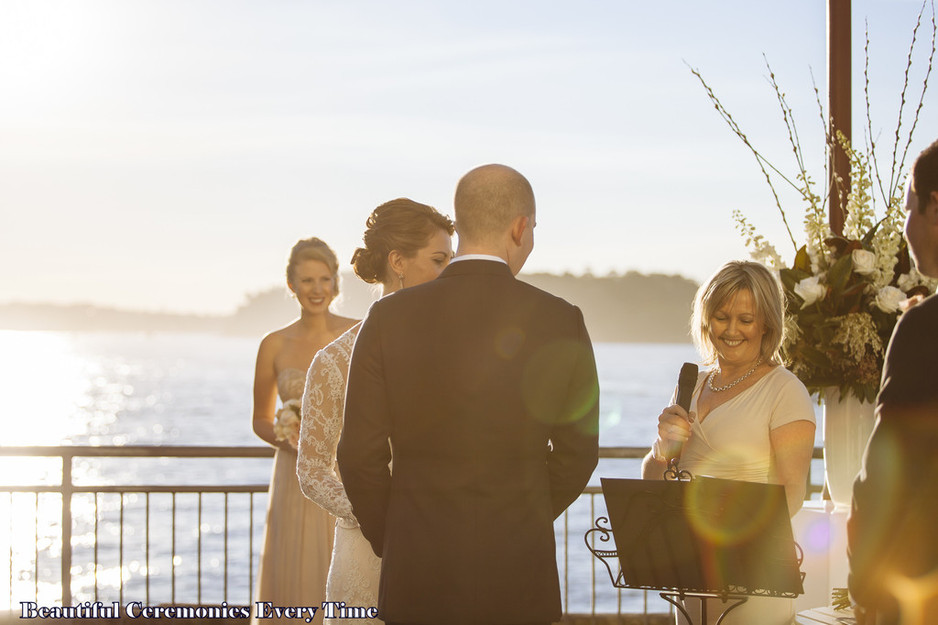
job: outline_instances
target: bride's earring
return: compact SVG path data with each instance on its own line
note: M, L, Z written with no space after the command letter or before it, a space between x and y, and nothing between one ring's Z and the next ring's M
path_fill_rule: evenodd
M405 288L404 285L404 277L403 273L398 273L398 275L400 286L401 289Z

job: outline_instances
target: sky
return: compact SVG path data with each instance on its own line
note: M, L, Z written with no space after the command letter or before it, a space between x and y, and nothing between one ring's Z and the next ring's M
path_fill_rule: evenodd
M767 59L794 112L809 169L823 179L823 132L813 84L826 104L826 3L821 0L640 2L629 0L324 1L308 0L0 0L0 302L88 303L137 310L227 315L249 294L281 284L288 250L297 239L316 235L333 246L344 266L360 242L365 220L376 204L406 196L452 214L452 193L461 174L478 165L495 161L513 166L531 180L537 199L536 243L525 272L665 273L703 280L727 259L748 257L731 215L739 208L787 259L793 254L773 199L753 157L719 117L689 67L698 68L757 147L784 171L794 173L794 161L766 68ZM864 139L864 30L869 29L871 127L881 146L895 133L903 76L920 0L853 0L853 122L855 143ZM908 160L938 136L938 83L927 95ZM910 94L917 102L930 43L930 22L922 29L910 79ZM799 242L802 204L788 192L781 197Z

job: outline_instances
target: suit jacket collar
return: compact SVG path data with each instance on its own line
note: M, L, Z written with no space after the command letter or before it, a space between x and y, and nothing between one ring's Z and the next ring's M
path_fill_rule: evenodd
M502 262L486 260L465 260L449 264L440 275L438 279L464 275L489 275L515 278L507 264Z

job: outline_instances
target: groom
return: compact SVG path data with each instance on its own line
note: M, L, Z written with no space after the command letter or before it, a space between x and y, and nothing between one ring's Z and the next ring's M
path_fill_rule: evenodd
M344 429L337 450L340 473L362 531L382 561L378 614L389 624L545 624L562 618L552 521L582 492L598 460L598 387L593 352L579 308L514 278L534 247L535 203L531 186L520 173L504 165L486 165L470 171L459 182L454 199L459 246L454 260L436 280L398 292L373 304L355 345L349 373ZM393 447L393 474L388 467Z

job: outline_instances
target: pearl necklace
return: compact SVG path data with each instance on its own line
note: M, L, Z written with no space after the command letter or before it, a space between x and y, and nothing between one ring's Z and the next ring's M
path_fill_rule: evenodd
M752 375L761 364L763 359L760 357L752 368L746 373L732 382L724 386L717 387L713 385L713 380L716 374L721 372L720 368L714 370L708 375L707 384L710 390L714 392L722 392L732 388Z

